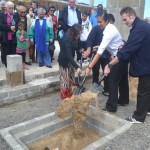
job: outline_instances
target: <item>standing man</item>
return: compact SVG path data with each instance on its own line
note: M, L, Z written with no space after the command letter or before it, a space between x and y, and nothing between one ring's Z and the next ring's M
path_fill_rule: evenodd
M110 73L111 67L112 66L121 61L124 60L130 59L130 73L129 71L130 76L134 77L138 77L139 79L138 87L137 102L136 110L132 116L132 117L125 119L128 121L130 121L130 123L140 123L145 121L146 115L150 113L150 24L140 19L136 16L136 12L130 7L126 7L121 10L120 14L124 23L125 24L129 27L133 26L132 27L127 42L123 48L119 50L115 58L107 65L106 66L104 72L106 75Z
M97 10L90 16L90 21L93 27L97 25L98 25L97 22L97 17L98 15L102 15L104 13L103 6L104 5L100 4L97 6Z
M38 54L39 67L45 66L49 68L52 68L51 63L51 59L50 54L48 50L49 42L51 43L53 41L54 37L54 35L52 25L51 26L49 20L47 20L45 16L46 10L42 8L38 8L38 16L32 23L31 28L29 34L29 36L32 42L35 40L35 43Z
M75 24L81 24L82 22L81 16L81 12L76 8L75 4L75 0L68 0L68 5L64 7L62 11L60 12L61 14L59 16L59 20L58 18L59 23L61 26L63 31L66 32L69 28Z

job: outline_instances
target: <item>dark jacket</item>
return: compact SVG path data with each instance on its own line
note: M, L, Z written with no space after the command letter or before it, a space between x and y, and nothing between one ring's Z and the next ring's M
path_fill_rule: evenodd
M91 49L95 46L101 45L100 44L102 40L103 34L103 29L102 29L97 25L98 26L94 26L89 34L86 42L87 48L90 47ZM111 55L110 54L106 49L101 56L101 58L110 58Z
M14 15L14 19L16 23L16 31L18 31L18 24L21 20L20 19L19 13L17 11ZM25 24L25 31L27 31L27 17L25 15L25 19L24 24L25 22L24 26Z
M63 37L62 41L63 39L62 49L61 49L58 57L58 61L59 65L63 67L64 68L68 67L69 64L73 64L71 65L73 66L77 69L79 67L75 61L74 59L75 53L76 48L73 46L73 43L69 38L67 34L67 32Z
M61 9L59 16L58 21L61 26L61 30L62 28L65 33L69 28L68 23L68 5L64 7L62 11ZM80 11L76 8L76 11L79 23L80 25L82 22L81 15Z
M129 74L134 77L137 77L150 75L150 24L136 17L135 21L133 23L131 31L130 29L130 34L128 38L127 42L123 48L118 51L117 56L120 59L128 60L126 59L130 58L130 70Z
M7 24L7 15L3 13L0 13L0 30L1 30L3 35L1 43L7 43L8 39L7 41L8 37L8 32L11 32L11 26ZM13 43L16 43L16 33L13 33L12 35L12 39Z

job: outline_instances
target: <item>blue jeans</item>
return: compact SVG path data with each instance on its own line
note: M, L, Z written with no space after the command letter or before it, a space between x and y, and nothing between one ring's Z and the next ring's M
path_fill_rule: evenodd
M48 50L48 45L46 45L47 51L45 54L40 54L42 53L38 52L38 60L39 64L45 65L46 66L51 65L51 59L50 54Z

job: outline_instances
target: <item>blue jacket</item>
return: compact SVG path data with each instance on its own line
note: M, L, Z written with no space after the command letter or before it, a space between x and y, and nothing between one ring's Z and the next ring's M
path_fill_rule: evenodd
M126 60L129 59L130 61L130 69L129 74L134 77L137 77L146 76L150 75L150 24L142 20L140 20L137 16L134 22L133 23L131 31L130 29L130 34L128 38L127 42L123 48L119 51L118 50L117 57L120 59Z

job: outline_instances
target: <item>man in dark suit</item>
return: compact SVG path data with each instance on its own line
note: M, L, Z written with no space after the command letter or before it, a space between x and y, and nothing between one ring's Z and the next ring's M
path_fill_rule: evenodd
M116 57L107 65L106 66L104 72L106 75L110 73L111 67L120 61L129 59L130 61L130 65L129 72L130 76L139 78L138 88L137 99L137 103L136 110L132 116L132 117L125 119L131 123L140 123L144 122L147 115L150 114L150 24L142 20L136 16L136 12L130 7L126 7L121 10L120 14L124 23L125 24L129 27L132 27L130 31L130 34L126 43L117 53Z
M63 8L63 9L60 13L58 21L61 26L61 29L65 32L73 25L77 23L80 24L82 23L81 14L81 12L76 8L75 4L75 0L68 0L68 5Z

